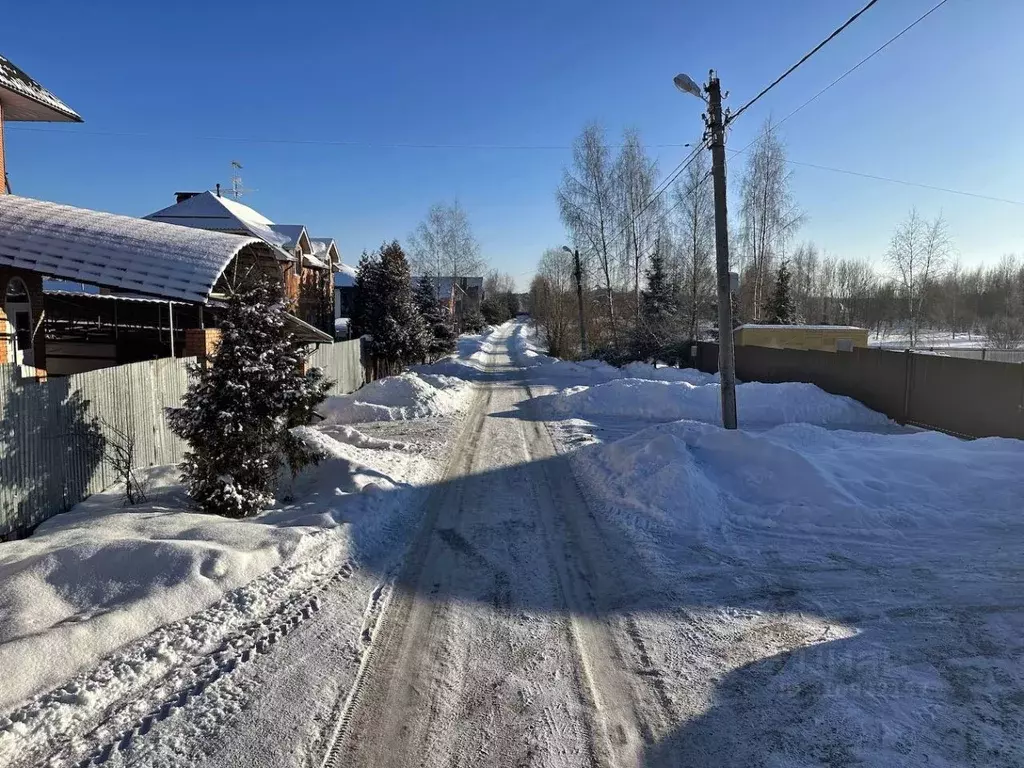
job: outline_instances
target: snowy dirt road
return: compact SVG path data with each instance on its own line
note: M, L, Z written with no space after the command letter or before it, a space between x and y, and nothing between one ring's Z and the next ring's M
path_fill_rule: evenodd
M354 766L541 765L553 766L637 765L643 741L629 684L607 625L601 619L602 571L594 566L618 556L607 551L564 458L557 457L543 422L519 420L515 410L531 394L509 357L507 334L494 340L485 380L454 452L446 479L431 495L419 536L412 545L352 695L339 714L324 764Z
M1024 613L1019 600L1023 449L1016 441L962 442L929 433L907 433L859 404L804 385L742 385L743 415L777 422L726 434L707 416L717 414L713 377L680 369L560 362L538 351L528 327L510 323L484 337L464 337L466 350L436 366L383 380L337 402L324 433L367 445L417 445L419 453L383 452L395 477L423 477L371 488L334 515L343 541L295 563L308 577L283 579L235 635L182 663L152 692L143 692L147 664L122 651L88 675L96 690L135 677L102 715L76 703L67 684L0 722L0 766L4 743L66 744L49 764L140 766L610 766L1024 766ZM337 482L326 468L316 494L299 494L295 512L334 507ZM55 731L49 741L31 738L39 722ZM352 429L344 421L372 416L379 421ZM211 625L234 614L217 604ZM36 764L24 750L12 766Z

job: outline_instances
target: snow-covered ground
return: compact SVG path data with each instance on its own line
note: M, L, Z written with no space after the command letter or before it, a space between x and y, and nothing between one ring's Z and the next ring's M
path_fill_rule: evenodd
M125 511L114 494L101 495L48 522L30 539L0 545L0 668L17 672L0 677L0 766L79 764L88 755L108 765L319 766L332 744L342 765L392 765L899 766L1024 765L1024 615L1020 559L1024 546L1024 442L998 439L965 442L935 433L903 430L860 404L807 385L740 384L738 432L719 427L717 380L695 371L635 364L618 369L597 361L565 362L546 356L528 326L513 324L460 341L456 357L375 383L324 408L327 421L299 432L328 458L282 490L290 499L252 521L227 521L189 513L170 472L158 469L151 503Z
M621 576L634 609L619 621L624 636L637 640L670 720L645 753L644 765L945 765L1024 765L1024 608L1020 605L1021 555L1024 550L1024 443L1000 438L966 442L938 433L902 431L860 404L803 384L741 384L738 389L739 432L719 427L717 384L685 372L617 379L602 369L587 383L579 365L547 360L536 379L546 394L537 399L563 451L572 451L573 471L609 536L626 540L638 559ZM543 360L527 329L518 342L526 362ZM562 369L572 386L559 387L546 368Z
M280 503L254 519L236 521L191 512L174 467L153 468L148 503L123 508L119 488L91 497L70 512L48 520L28 539L0 544L0 668L9 672L0 677L0 765L30 765L51 754L55 765L116 737L194 686L203 687L278 632L273 622L282 615L302 617L319 608L320 596L340 573L367 593L350 601L358 620L374 589L373 579L352 578L361 567L385 573L402 546L423 499L423 486L438 477L447 458L443 448L451 439L471 395L469 383L425 370L376 382L350 396L331 398L325 406L326 422L296 431L325 456L320 465L282 483ZM460 358L438 365L474 365L473 357L486 343L483 336L460 339ZM237 705L211 695L204 706L211 722L227 721ZM390 432L365 423L381 420L418 420Z
M954 337L950 331L921 330L917 336L916 347L930 348L971 349L987 347L991 345L985 335L976 333L971 334L959 333ZM892 332L879 334L873 331L869 336L869 345L886 348L903 349L909 345L909 335L904 331L896 330Z

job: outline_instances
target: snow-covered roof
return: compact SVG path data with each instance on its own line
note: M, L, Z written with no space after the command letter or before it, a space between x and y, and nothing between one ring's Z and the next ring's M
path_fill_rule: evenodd
M854 326L834 325L815 325L757 324L745 324L738 327L737 330L744 329L796 330L835 331L849 330L866 331L866 329Z
M343 264L338 264L338 270L334 276L334 285L339 288L350 287L354 287L356 279L357 273L355 268L349 265Z
M275 231L273 222L255 210L234 200L207 191L195 195L144 217L148 220L207 230L253 235L282 250L281 252L291 258L284 249L288 247L286 236Z
M275 224L271 223L269 227L272 231L284 239L281 243L283 247L291 249L299 245L302 238L306 231L304 226L300 224ZM308 242L308 235L306 235L307 240Z
M269 248L258 239L178 226L10 195L0 195L0 265L26 269L57 278L117 289L127 292L204 304L223 270L243 248L252 247L271 255Z
M311 236L310 241L313 253L315 255L323 261L336 265L340 265L340 252L333 238L312 238Z
M305 266L323 269L328 269L328 265L318 257L310 254L304 254L302 257L304 265Z
M0 55L0 102L3 106L3 116L5 121L38 121L83 122L79 115L6 58Z

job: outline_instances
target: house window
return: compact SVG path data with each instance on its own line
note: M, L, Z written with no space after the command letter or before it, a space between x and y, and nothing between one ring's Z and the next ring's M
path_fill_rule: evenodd
M15 277L9 280L5 290L4 307L9 329L5 329L13 342L13 362L25 365L34 365L34 358L31 341L32 333L32 322L31 307L28 289L22 279Z

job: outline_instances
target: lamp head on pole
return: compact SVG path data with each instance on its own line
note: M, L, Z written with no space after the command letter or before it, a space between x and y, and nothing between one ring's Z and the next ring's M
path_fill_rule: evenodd
M573 250L567 246L562 246L562 250L570 254L573 254Z
M673 80L676 87L681 91L705 100L705 98L699 85L696 84L688 75L680 73L675 76Z

